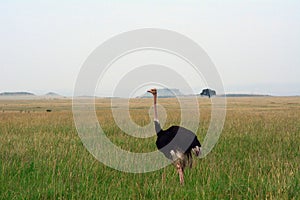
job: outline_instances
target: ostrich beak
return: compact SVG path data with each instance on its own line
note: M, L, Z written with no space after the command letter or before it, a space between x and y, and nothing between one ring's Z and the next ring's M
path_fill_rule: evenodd
M151 93L151 90L147 90L147 92Z

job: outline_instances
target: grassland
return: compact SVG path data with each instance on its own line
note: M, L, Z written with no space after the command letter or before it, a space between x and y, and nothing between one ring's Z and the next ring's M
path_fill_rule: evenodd
M294 97L264 97L250 98L227 98L227 114L223 132L218 143L210 154L206 158L195 161L193 169L186 171L186 182L184 186L180 186L176 172L172 165L158 171L141 174L124 173L107 167L98 161L85 149L78 136L74 125L71 107L71 100L67 99L47 100L0 100L0 199L296 199L300 199L300 98ZM136 152L146 152L155 150L155 137L144 139L133 138L124 134L113 121L109 99L98 99L96 103L98 119L102 122L102 127L112 141L119 146L125 149ZM152 99L132 99L130 103L130 114L135 122L142 125L150 122L148 110L152 104ZM210 100L203 98L199 98L199 104L201 113L200 126L197 134L202 141L210 121ZM179 123L179 111L177 101L170 99L159 99L160 104L166 107L168 115L166 126ZM53 112L45 112L49 108Z

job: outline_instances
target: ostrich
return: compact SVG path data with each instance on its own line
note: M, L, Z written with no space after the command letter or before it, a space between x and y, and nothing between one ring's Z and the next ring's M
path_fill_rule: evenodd
M147 91L153 95L154 99L154 118L155 128L157 136L156 145L159 150L169 159L171 160L176 168L179 175L180 184L183 185L184 183L184 169L188 164L191 169L192 165L192 156L191 152L193 152L198 158L201 153L201 145L195 134L191 131L185 128L178 126L172 126L165 130L162 130L158 119L156 103L157 101L157 91L155 88Z

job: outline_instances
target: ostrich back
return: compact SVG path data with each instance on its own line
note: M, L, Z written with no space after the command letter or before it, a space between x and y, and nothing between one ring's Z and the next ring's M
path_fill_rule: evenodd
M201 145L195 134L191 131L185 128L178 126L172 126L166 130L160 130L157 134L156 146L167 158L172 159L171 150L178 151L182 152L183 153L189 157L191 156L191 150L197 146L201 147Z

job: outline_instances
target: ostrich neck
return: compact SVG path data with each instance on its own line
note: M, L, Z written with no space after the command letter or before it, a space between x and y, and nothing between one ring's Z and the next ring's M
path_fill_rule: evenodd
M155 94L154 97L154 121L158 121L157 107L156 103L157 105L157 94Z

